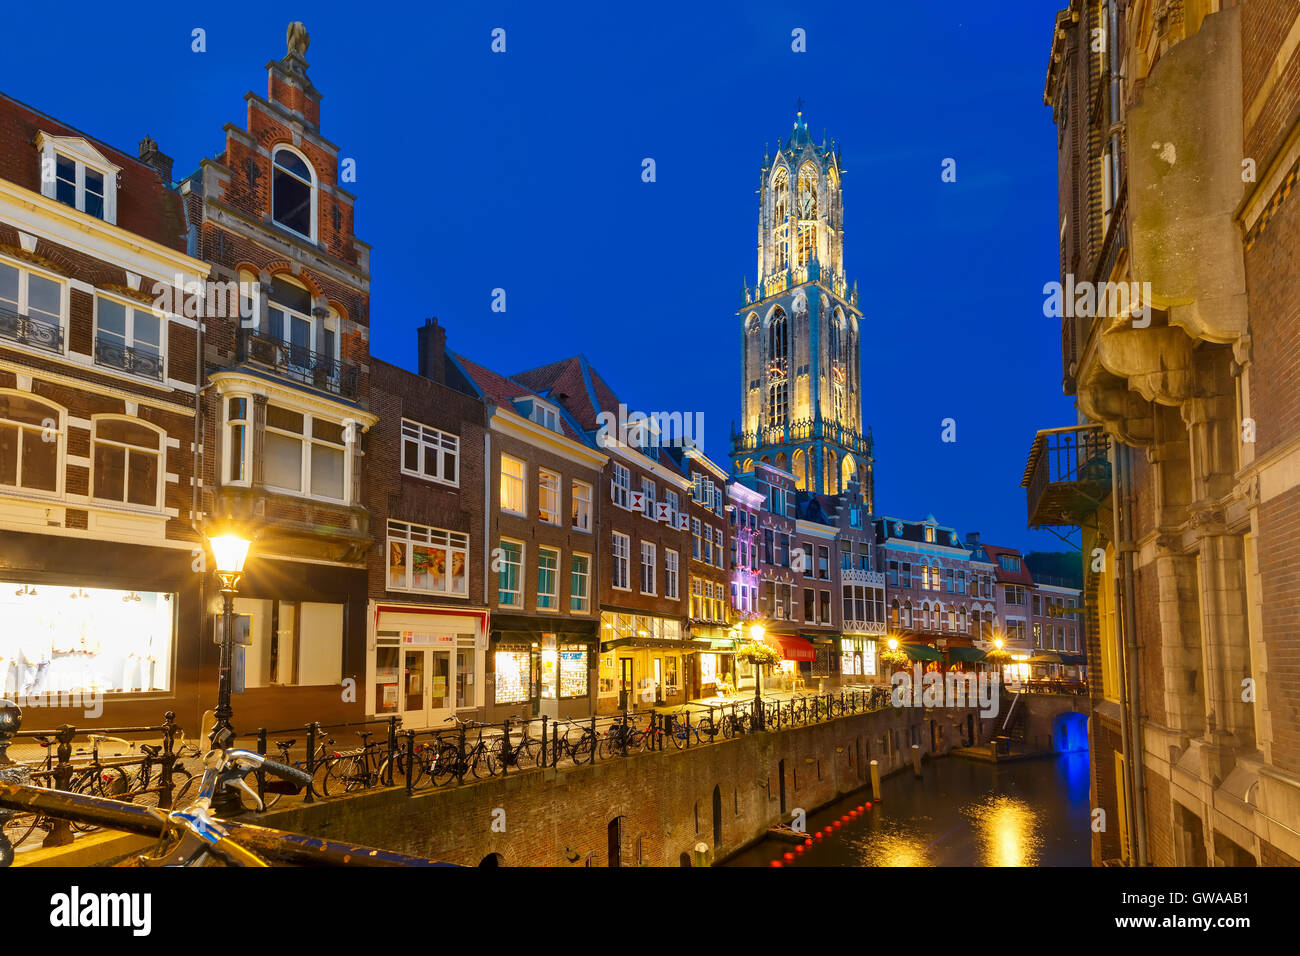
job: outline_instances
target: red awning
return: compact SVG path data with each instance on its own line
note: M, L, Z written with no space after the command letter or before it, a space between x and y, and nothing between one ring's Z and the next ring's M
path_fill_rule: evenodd
M816 661L817 657L815 647L807 640L798 636L788 635L772 635L778 643L783 654L784 659L794 661Z

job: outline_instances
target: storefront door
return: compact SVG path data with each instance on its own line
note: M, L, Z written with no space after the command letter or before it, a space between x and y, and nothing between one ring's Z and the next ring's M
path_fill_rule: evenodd
M629 657L623 657L619 659L620 671L619 694L619 710L625 711L633 708L634 704L633 659Z
M421 648L402 648L401 716L403 728L440 727L454 711L453 698L455 679L451 651Z

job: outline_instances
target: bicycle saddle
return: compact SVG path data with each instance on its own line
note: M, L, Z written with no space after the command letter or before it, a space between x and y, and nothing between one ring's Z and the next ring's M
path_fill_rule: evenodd
M274 745L281 750L287 750L294 746L296 739L288 739L284 740L278 740L274 741Z
M161 746L142 744L140 749L151 758L157 758L161 752Z

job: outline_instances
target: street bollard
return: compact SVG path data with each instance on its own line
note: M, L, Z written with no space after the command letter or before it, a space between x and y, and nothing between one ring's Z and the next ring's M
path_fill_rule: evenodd
M693 848L693 866L698 867L707 867L709 864L708 860L709 852L708 845L702 841L696 843Z
M870 760L870 775L873 798L875 802L881 802L881 789L879 765L876 759Z
M921 766L921 754L919 745L913 743L911 747L914 775L918 778L922 777Z

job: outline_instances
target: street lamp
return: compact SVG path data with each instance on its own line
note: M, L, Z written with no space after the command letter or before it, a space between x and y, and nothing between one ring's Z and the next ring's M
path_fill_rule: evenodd
M756 724L759 730L763 728L764 719L761 689L761 664L754 662L755 682L755 702L754 713ZM764 644L765 628L761 622L754 622L750 628L750 636L755 644Z
M209 538L223 601L223 626L220 646L218 700L214 713L215 721L210 737L213 748L223 749L234 743L235 735L230 719L232 714L231 699L231 685L234 639L234 600L251 542L232 532Z

